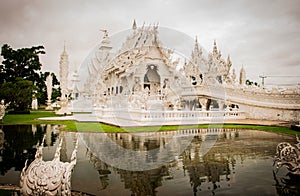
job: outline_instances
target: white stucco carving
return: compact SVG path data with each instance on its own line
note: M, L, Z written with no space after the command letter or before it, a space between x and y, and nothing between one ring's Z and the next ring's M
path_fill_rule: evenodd
M62 145L62 139L60 142L56 150L53 161L43 161L42 149L44 144L45 138L44 136L42 143L38 148L35 156L35 160L27 167L27 159L25 165L21 173L20 181L21 191L22 195L60 195L71 195L71 176L73 169L76 164L76 158L78 143L78 139L76 142L75 147L71 156L71 162L60 162L60 152Z
M105 121L109 118L121 119L129 121L136 117L136 119L143 119L148 122L148 111L154 112L163 118L173 116L178 116L180 112L183 119L187 116L194 117L194 123L198 122L200 116L203 121L206 115L208 121L212 115L215 110L224 112L223 117L266 119L294 121L300 118L300 102L299 87L284 89L275 88L270 90L264 87L246 86L246 71L243 65L237 77L236 70L232 68L232 62L230 56L224 59L214 40L212 51L205 54L199 44L196 37L193 49L191 48L191 57L174 59L172 49L165 47L159 38L159 32L158 25L153 25L137 27L135 20L131 31L120 48L116 49L111 45L110 38L107 30L103 30L104 35L99 48L95 53L88 66L88 73L82 89L77 88L80 95L77 100L83 100L82 105L90 103L91 109L96 115L99 121ZM172 124L181 123L192 123L185 120L176 121ZM233 103L236 115L231 115ZM151 114L151 118L158 119Z
M53 110L52 106L51 105L52 88L52 81L53 79L51 73L46 77L46 81L47 95L47 108L46 106L45 110Z
M299 176L300 174L300 141L297 135L296 137L297 142L295 145L291 145L291 144L287 142L283 142L278 144L276 150L276 154L275 159L273 165L274 167L276 164L276 174L282 166L285 166L288 170L290 174L297 175Z

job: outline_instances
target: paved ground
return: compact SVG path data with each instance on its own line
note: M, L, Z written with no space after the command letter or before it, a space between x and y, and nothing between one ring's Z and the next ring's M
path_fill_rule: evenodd
M226 124L244 124L259 125L263 125L276 126L280 126L289 127L293 124L291 122L279 121L262 120L248 119L241 119L239 120L228 120L223 122Z

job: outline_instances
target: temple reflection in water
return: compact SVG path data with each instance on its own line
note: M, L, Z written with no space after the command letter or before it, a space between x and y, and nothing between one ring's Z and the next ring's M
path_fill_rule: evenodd
M194 193L201 189L201 184L207 184L204 186L211 186L212 191L221 185L217 184L221 181L225 181L229 184L231 172L234 168L236 161L233 156L227 153L208 153L202 156L200 152L201 145L205 139L205 136L203 132L207 133L207 130L186 130L180 134L193 134L193 139L191 143L188 147L177 159L181 160L180 162L177 160L173 161L155 169L143 171L129 171L116 168L112 168L95 156L89 150L88 154L91 162L97 170L98 170L102 187L104 190L109 184L109 175L112 173L110 169L117 171L125 185L125 188L131 190L134 195L156 195L156 188L162 186L163 182L161 181L171 180L174 178L169 171L171 167L182 168L184 174L189 176L189 180ZM136 150L150 150L162 147L168 143L171 138L165 133L152 133L145 137L137 135L114 133L109 133L108 136L115 142L125 148ZM224 133L219 138L228 138L233 139L239 135L236 130L231 130L227 131L223 130L211 130L211 132L217 133L222 132ZM174 135L175 132L170 132L170 135ZM156 157L160 155L157 153Z
M247 194L254 194L258 191L263 194L282 194L286 192L293 194L298 194L299 186L293 178L286 177L284 171L273 176L273 169L272 164L276 146L279 142L286 141L293 143L294 139L289 137L266 132L250 130L200 129L180 130L171 132L139 133L81 133L81 138L78 149L78 160L72 178L72 190L86 193L92 195L163 195L170 194L174 195L221 194L237 194L243 192ZM26 159L33 161L34 157L36 144L42 140L43 135L46 135L43 152L46 160L51 160L59 140L63 138L63 144L61 150L61 161L69 161L76 140L75 133L59 132L55 126L37 126L3 126L0 136L1 141L0 160L1 167L0 184L14 184L19 187L19 175ZM144 161L151 163L164 160L164 163L155 168L143 171L126 170L119 166L130 164L133 160L123 161L115 166L103 161L98 153L98 149L107 157L117 160L126 155L114 151L115 147L108 146L108 141L114 143L119 147L128 150L122 152L145 152ZM176 152L184 141L191 141L177 156ZM175 155L172 159L164 154L166 152ZM287 178L284 182L283 178Z

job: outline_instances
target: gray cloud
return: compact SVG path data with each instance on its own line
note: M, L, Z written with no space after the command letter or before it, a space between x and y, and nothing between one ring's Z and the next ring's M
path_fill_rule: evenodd
M41 57L45 70L51 70L58 73L58 66L59 56L63 48L64 41L66 41L72 69L80 64L97 43L101 41L102 34L98 30L106 27L112 34L131 27L132 22L135 18L140 26L145 20L146 24L157 22L161 25L181 31L193 37L198 36L198 41L209 52L212 48L213 39L216 39L220 50L225 57L230 54L235 68L239 69L243 63L250 78L258 81L258 75L264 72L279 75L296 74L300 67L300 56L296 54L300 49L300 1L294 0L264 0L260 1L242 0L209 0L205 1L193 0L188 1L180 0L154 0L150 1L140 0L113 1L79 0L67 0L63 1L53 0L44 1L34 0L5 0L0 2L0 44L9 43L13 48L28 47L35 45L44 45L46 49L46 55ZM293 82L298 82L300 78L295 78Z

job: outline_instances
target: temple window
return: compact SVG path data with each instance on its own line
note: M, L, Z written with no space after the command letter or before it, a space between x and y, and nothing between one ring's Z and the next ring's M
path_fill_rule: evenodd
M192 81L192 85L197 85L196 77L192 76L191 77Z
M217 80L221 85L222 83L222 76L217 76Z
M157 65L151 64L149 65L147 65L147 71L145 75L144 76L144 89L148 88L147 89L149 90L149 94L154 95L156 95L160 86L160 74L159 76Z

